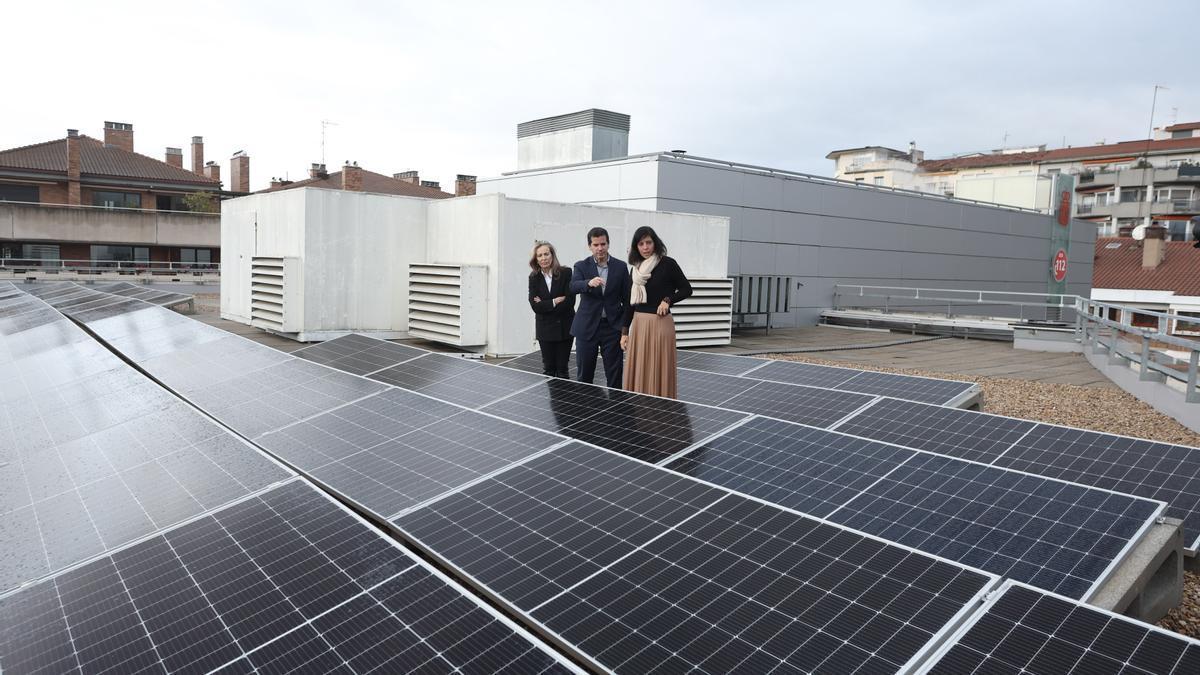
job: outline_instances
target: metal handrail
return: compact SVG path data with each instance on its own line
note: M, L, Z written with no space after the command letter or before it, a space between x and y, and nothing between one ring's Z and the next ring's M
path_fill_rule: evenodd
M220 273L220 263L175 262L161 261L122 261L33 258L0 258L0 270L6 269L80 271L124 271L136 273L161 271L202 272Z

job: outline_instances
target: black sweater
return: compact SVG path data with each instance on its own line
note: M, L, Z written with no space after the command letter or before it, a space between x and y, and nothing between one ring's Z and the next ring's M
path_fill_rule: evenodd
M672 258L664 256L655 267L646 284L647 303L635 305L627 304L623 324L625 333L631 324L634 312L655 313L660 303L664 298L673 306L691 296L693 292L691 285L676 261Z

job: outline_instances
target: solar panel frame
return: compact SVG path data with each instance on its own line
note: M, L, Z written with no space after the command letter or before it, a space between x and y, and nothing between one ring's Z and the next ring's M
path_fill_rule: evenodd
M352 333L335 339L304 347L291 353L292 355L358 375L368 375L430 353L426 350Z
M715 490L718 499L707 503L706 509L727 499L730 506L750 505L754 508L763 508L775 513L814 524L813 527L829 527L824 533L854 538L858 542L865 542L869 549L900 551L906 556L916 555L913 559L928 560L930 564L948 565L962 573L972 575L980 579L979 587L964 604L955 611L933 631L928 639L922 637L920 645L902 666L901 671L906 670L921 659L924 653L938 642L969 614L987 592L997 584L999 578L994 575L969 568L953 562L941 560L899 545L884 541L872 536L850 531L834 524L780 507L715 486L709 486L681 475L664 472L655 476L660 479L673 475L680 480ZM440 551L436 543L431 544L410 530L412 519L427 517L439 504L452 499L470 489L478 491L490 489L490 484L526 467L538 460L552 459L555 455L576 448L581 448L613 458L619 462L626 462L652 471L656 468L639 460L631 459L604 449L576 442L572 442L554 450L506 469L492 478L444 496L421 509L412 511L403 517L391 520L398 533L427 554L439 560L456 574L463 582L496 601L520 608L520 604L506 597L489 583L478 578L467 569ZM524 603L527 608L520 609L523 620L560 647L579 658L605 669L612 668L613 664L597 663L596 656L588 652L586 646L579 646L579 641L558 631L546 622L534 615L544 608L552 607L552 603L597 578L598 572L582 575L582 580L567 588L564 592L544 598L542 593L531 597ZM615 558L613 562L601 568L601 572L629 561L632 555L662 540L663 533L659 533L634 549ZM591 641L603 643L618 639L618 634L600 634ZM646 672L649 668L639 662L632 672ZM686 523L696 516L694 512L681 522ZM827 576L843 580L837 574L830 571ZM839 540L836 548L841 549L843 544L853 543ZM892 562L881 565L881 569L893 567ZM889 602L897 600L894 594L888 594ZM700 499L707 500L706 493L698 493ZM868 556L874 565L879 562L875 557ZM789 537L783 537L788 542L795 541ZM524 574L529 575L532 571L526 570ZM691 564L704 561L690 561ZM442 528L434 528L444 533ZM717 608L709 607L709 612ZM900 645L904 641L894 641ZM404 521L410 522L408 528ZM611 617L605 621L611 623ZM514 578L514 583L521 583ZM568 528L567 534L573 532ZM768 558L778 554L772 553ZM670 533L674 529L664 531ZM686 639L692 640L694 635Z
M1090 605L1044 591L1013 580L1005 580L999 588L989 594L981 607L918 666L917 675L972 675L976 673L1028 673L1032 675L1078 675L1135 674L1182 675L1200 672L1200 641ZM1061 654L1046 651L1051 642L1067 643L1075 660L1064 661ZM1086 645L1059 636L1069 622L1081 638L1090 638ZM1033 621L1029 613L1043 602L1052 614ZM1174 649L1179 654L1168 669L1158 668L1148 662L1166 660ZM1037 604L1025 607L1031 599ZM1014 616L1024 608L1022 616ZM1146 640L1154 636L1153 644Z

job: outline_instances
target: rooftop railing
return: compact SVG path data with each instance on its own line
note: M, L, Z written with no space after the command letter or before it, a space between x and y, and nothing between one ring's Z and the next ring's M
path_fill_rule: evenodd
M220 276L220 263L201 262L86 260L43 258L0 258L0 275L19 276L23 274L48 275L158 276L180 275L199 276Z

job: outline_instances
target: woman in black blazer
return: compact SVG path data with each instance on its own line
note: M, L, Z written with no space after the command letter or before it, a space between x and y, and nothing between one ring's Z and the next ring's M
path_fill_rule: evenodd
M570 289L572 270L560 265L554 246L548 242L538 241L531 254L528 298L535 315L535 334L541 350L544 375L570 379L568 365L573 341L570 331L575 312L574 307L575 298Z

